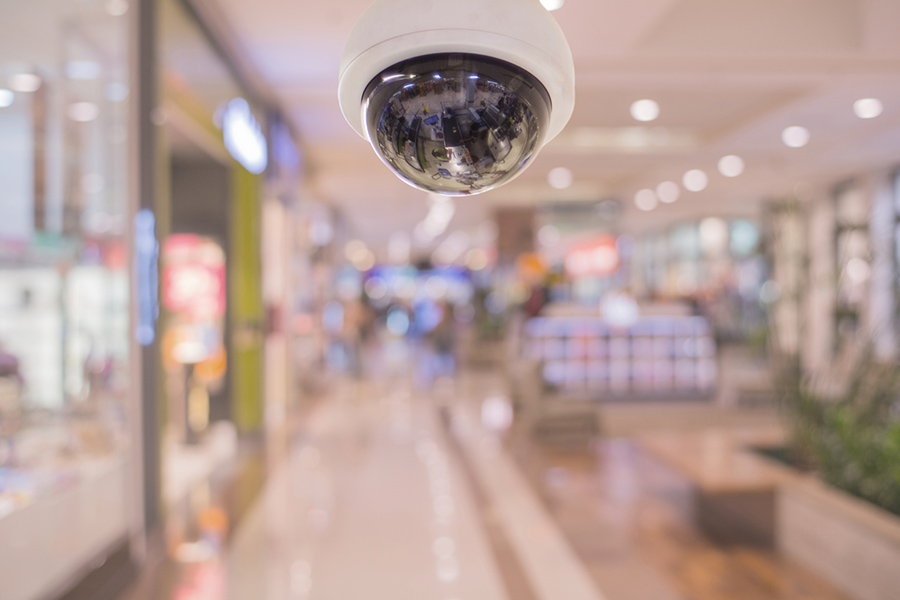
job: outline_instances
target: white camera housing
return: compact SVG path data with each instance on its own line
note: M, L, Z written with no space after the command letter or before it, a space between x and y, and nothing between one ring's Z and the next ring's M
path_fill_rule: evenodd
M433 192L455 195L481 193L513 179L534 158L541 147L560 133L570 118L574 107L574 65L563 31L539 0L455 0L449 3L432 0L375 0L359 19L346 44L340 67L339 100L345 119L362 136L371 142L380 158L408 184Z

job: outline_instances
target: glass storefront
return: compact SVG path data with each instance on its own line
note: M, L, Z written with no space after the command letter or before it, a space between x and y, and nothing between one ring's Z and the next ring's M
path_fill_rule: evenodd
M258 208L259 185L254 174L241 164L228 139L229 122L237 118L262 121L261 111L243 98L247 95L197 19L182 0L161 0L158 4L159 25L159 157L161 256L161 357L163 369L161 446L163 497L168 506L174 505L219 467L236 458L238 429L241 425L242 375L248 370L241 349L235 345L235 317L240 308L235 292L248 248L240 239L237 212L242 208L253 214ZM251 402L260 401L258 392ZM208 305L198 309L198 302Z
M836 213L836 229L835 236L836 250L837 296L835 325L837 329L836 339L840 343L852 339L857 335L868 298L868 282L871 271L870 259L871 251L871 242L868 229L870 203L864 192L856 182L849 182L838 187L835 192Z
M714 326L718 338L722 340L740 340L757 334L764 325L765 294L762 290L769 272L768 261L764 256L759 224L751 220L709 217L696 222L689 222L676 225L666 232L646 236L638 243L638 261L641 267L637 273L635 288L644 290L648 297L658 300L689 300L694 310L708 317Z
M8 11L0 28L0 211L0 475L0 580L14 584L4 587L4 599L30 598L56 592L79 569L128 539L136 491L127 473L132 454L129 417L136 392L130 374L130 216L128 196L129 4L126 0L65 2L54 0L35 0Z

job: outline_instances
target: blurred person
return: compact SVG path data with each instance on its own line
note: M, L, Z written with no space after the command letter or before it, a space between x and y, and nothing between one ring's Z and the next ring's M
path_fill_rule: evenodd
M442 302L437 306L441 314L439 320L429 335L434 352L434 370L435 376L451 376L455 370L455 361L456 333L452 311L448 303Z
M415 310L415 325L410 332L413 338L419 335L419 343L422 351L417 362L418 382L422 388L430 388L438 377L445 376L452 376L455 369L455 360L453 355L455 347L455 334L452 311L444 301L436 302L428 300L419 303Z
M21 403L24 386L24 379L21 374L19 358L6 351L0 342L0 419L17 414L21 408Z
M540 315L544 307L547 303L548 295L548 289L542 282L536 282L530 287L529 295L523 306L523 310L528 318L532 318Z
M349 372L356 377L362 376L362 350L364 331L367 321L366 309L359 299L352 299L344 302L344 313L343 326L341 332L341 339L346 358L346 362Z

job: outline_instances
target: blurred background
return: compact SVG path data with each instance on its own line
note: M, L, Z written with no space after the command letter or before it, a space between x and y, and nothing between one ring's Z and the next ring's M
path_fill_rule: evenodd
M514 183L480 196L457 198L429 195L400 182L343 119L337 101L339 53L367 1L256 0L7 0L0 3L0 597L4 600L347 600L353 598L477 600L896 600L900 595L900 46L900 4L893 0L543 0L569 39L576 65L577 105L570 124Z

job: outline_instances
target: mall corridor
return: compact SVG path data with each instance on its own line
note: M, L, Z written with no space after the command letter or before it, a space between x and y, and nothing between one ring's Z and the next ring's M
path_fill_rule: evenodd
M0 2L0 600L900 600L900 0L24 0Z
M147 572L120 600L240 599L279 600L301 599L337 600L346 598L548 600L561 597L578 600L838 600L847 598L804 568L768 550L749 544L716 542L691 524L692 491L689 482L643 449L635 438L602 436L577 445L540 444L493 412L510 400L502 376L494 371L475 370L436 380L432 389L418 389L409 376L368 379L341 378L291 433L288 450L276 458L264 486L222 547L185 557L183 547L174 552L185 560L180 567Z

